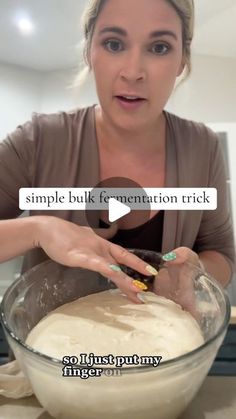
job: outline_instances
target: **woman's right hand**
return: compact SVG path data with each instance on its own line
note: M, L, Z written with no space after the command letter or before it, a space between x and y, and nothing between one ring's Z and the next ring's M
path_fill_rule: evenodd
M98 272L115 283L128 297L132 302L141 303L137 295L142 290L132 283L133 279L127 275L120 269L119 264L125 265L147 276L155 274L152 267L136 256L120 246L112 243L107 240L113 236L117 230L117 226L113 225L108 229L99 229L94 232L91 228L80 226L56 217L44 216L35 217L37 227L34 242L34 247L41 247L50 258L59 263L72 267L80 267L92 270Z

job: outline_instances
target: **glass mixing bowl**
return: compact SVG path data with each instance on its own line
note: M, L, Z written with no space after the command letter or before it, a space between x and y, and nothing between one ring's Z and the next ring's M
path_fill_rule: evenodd
M176 419L182 413L198 391L212 364L225 335L230 317L230 306L229 301L221 286L212 278L193 265L186 263L174 268L169 264L162 266L160 255L154 252L138 250L138 254L160 269L159 275L163 272L168 274L176 289L168 291L168 297L176 301L183 293L178 293L176 278L183 284L192 287L191 298L194 297L194 304L188 306L193 308L192 312L200 326L204 339L204 344L192 351L177 358L161 362L157 368L150 366L138 366L119 369L106 369L101 377L95 377L84 380L78 377L62 377L62 360L52 358L34 350L25 343L28 333L47 314L59 306L84 296L113 288L113 284L99 274L82 268L68 268L51 261L47 261L35 267L23 275L6 291L1 306L1 318L7 339L22 369L30 381L34 392L42 406L55 418L76 419ZM129 273L134 274L131 269L126 269ZM109 354L109 343L106 352ZM188 300L186 293L184 301Z

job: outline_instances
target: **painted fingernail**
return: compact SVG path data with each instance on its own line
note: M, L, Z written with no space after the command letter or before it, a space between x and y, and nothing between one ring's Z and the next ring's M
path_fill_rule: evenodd
M137 294L137 298L143 303L147 303L147 301L145 297L145 294L142 292L138 293Z
M174 252L170 252L162 256L162 259L165 261L172 261L176 259L176 253Z
M134 280L132 281L133 285L134 285L142 290L147 290L148 288L145 284L138 280Z
M157 275L158 273L158 271L153 267L151 265L147 265L146 268L147 271L153 275Z
M113 271L118 272L122 271L120 267L119 266L114 264L110 264L109 266Z

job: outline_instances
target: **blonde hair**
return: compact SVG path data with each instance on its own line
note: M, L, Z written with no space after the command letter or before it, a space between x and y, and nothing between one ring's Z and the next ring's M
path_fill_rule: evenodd
M175 9L181 20L182 24L183 53L185 61L186 69L186 77L190 76L191 70L191 45L193 37L194 31L194 15L195 17L194 8L194 0L166 0Z
M194 0L166 0L175 10L181 19L182 25L183 51L186 67L186 78L191 72L191 43L193 38L194 24ZM89 3L84 12L82 19L83 32L84 36L83 45L83 56L86 67L82 69L77 79L82 79L89 71L89 67L88 58L90 50L95 27L97 19L103 8L107 0L89 0Z

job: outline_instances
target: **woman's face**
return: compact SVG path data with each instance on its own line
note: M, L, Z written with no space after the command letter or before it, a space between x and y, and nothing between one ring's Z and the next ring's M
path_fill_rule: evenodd
M127 129L134 129L147 128L156 122L164 107L173 89L176 78L183 70L182 30L181 21L175 10L164 0L107 0L97 20L91 45L89 61L95 77L98 96L103 112L112 124Z

